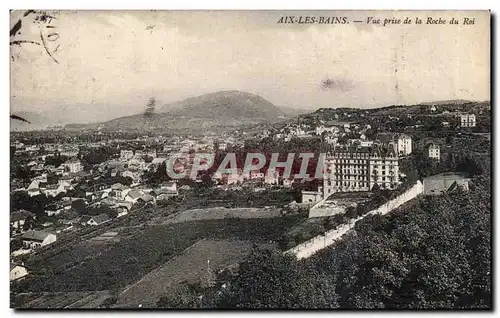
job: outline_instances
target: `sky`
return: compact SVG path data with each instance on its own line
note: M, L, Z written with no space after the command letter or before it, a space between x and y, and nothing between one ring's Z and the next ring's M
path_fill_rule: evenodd
M313 110L324 107L356 107L367 108L398 104L411 104L430 101L462 99L485 101L490 99L490 12L468 11L427 12L381 11L89 11L61 11L53 14L56 18L48 24L33 24L33 14L22 18L21 33L10 39L36 41L43 45L26 43L11 46L11 111L37 111L49 114L72 110L87 121L108 119L143 111L148 99L154 96L162 105L189 97L222 90L238 90L257 94L276 105ZM282 16L346 17L348 24L278 24L280 17ZM413 23L408 25L377 25L365 23L368 17L381 18L411 18ZM454 16L461 24L427 25L427 17L449 20ZM11 27L22 17L23 11L12 11ZM474 25L462 25L464 17L474 18ZM414 24L415 16L424 20L422 25Z

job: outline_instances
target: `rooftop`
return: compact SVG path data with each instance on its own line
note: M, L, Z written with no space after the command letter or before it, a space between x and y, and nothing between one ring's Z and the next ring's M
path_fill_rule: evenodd
M31 230L27 232L21 237L25 240L35 241L39 241L41 242L45 240L50 234L50 233L45 232L41 231Z

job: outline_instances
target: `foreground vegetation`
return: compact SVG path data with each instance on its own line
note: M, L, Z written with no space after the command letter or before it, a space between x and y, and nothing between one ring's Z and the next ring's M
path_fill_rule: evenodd
M491 308L491 187L489 175L475 177L469 193L455 192L439 196L420 197L414 204L403 206L387 216L371 216L357 223L354 231L345 239L305 260L298 261L292 256L283 255L279 252L255 250L241 264L237 275L221 280L215 288L200 291L196 288L187 288L173 296L161 298L157 306L164 307L268 308L410 308L414 309L433 308L455 308L486 309ZM197 301L201 293L203 301Z

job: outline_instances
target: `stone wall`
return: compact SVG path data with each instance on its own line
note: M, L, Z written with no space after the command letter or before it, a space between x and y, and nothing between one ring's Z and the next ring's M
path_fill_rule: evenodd
M349 222L340 226L333 230L328 231L321 235L315 237L285 252L293 254L299 259L305 258L309 257L318 251L331 245L352 229L357 221L359 221L367 216L377 214L384 215L397 208L403 204L411 200L424 192L424 187L421 181L417 181L417 183L405 192L392 200L391 200L379 207L357 218L349 220Z

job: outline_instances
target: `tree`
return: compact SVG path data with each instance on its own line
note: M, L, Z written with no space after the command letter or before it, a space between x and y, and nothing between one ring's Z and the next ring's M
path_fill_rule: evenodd
M71 208L76 211L79 215L85 214L86 210L86 205L84 201L82 200L76 200L71 203Z
M317 258L317 265L338 273L337 292L340 296L340 306L344 308L488 308L491 304L490 299L491 291L490 216L490 185L487 179L475 178L478 187L468 192L457 192L419 199L416 204L405 206L387 216L372 216L362 220L356 224L356 234Z
M156 305L160 308L183 309L189 309L198 308L202 307L202 295L196 292L195 288L188 284L184 283L176 286L170 294L162 297L159 299Z
M346 213L345 212L346 216L346 217L351 218L349 219L356 218L357 214L357 212L356 207L350 206L348 208L347 206Z
M15 238L17 239L12 239L10 242L10 250L11 254L12 252L22 248L23 244L22 243L22 239L20 238Z
M222 296L217 300L216 307L220 308L271 309L337 308L337 303L332 276L322 275L311 266L301 266L294 256L287 256L277 251L254 249L246 260L240 263L238 276L229 282L229 286Z
M148 117L152 116L154 112L156 104L156 100L155 97L151 97L148 101L147 105L146 106L144 115Z
M30 230L34 228L36 224L36 221L34 217L32 216L28 216L25 220L24 224L23 225L23 230L26 231Z
M54 26L57 14L58 13L39 10L11 11L11 20L15 23L11 26L10 33L10 47L20 47L24 45L34 45L42 47L45 52L55 63L59 63L55 56L55 54L59 48L58 40L60 36L55 25ZM25 25L35 25L37 28L26 28ZM15 60L15 53L14 54L11 49L11 56L12 60ZM35 33L29 32L35 29ZM27 35L32 37L28 38L27 39Z
M53 156L47 156L45 160L45 164L53 166L57 168L58 167L65 162L69 160L69 157L62 155L61 155L58 153Z

